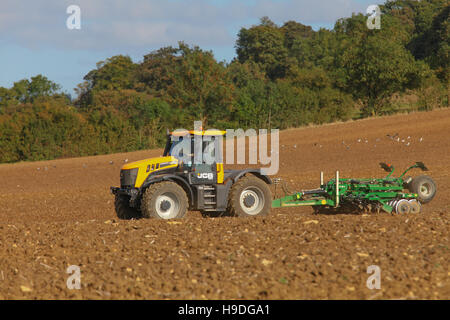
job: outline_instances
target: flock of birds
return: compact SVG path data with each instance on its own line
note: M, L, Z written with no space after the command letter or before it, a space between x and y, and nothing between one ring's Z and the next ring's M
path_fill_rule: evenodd
M123 163L128 163L128 161L130 160L127 159L123 160ZM114 161L109 161L109 164L112 165L114 164Z
M385 135L392 141L398 143L400 143L408 147L410 146L413 140L411 136L404 137L400 137L398 133L397 133L393 135L389 134ZM364 143L368 144L369 140L366 138L359 138L355 141L358 143ZM342 145L348 150L350 149L350 144L348 144L344 141L342 141ZM377 143L381 141L382 140L378 137L375 141L374 147L377 147ZM423 142L424 139L425 138L421 137L418 139L419 143Z
M413 141L411 136L408 136L405 138L400 137L398 133L397 133L393 135L389 134L385 135L394 142L395 142L403 144L408 147L411 145L412 141ZM369 142L370 141L366 138L358 138L355 143L364 143L368 144ZM348 144L344 141L342 141L342 145L348 150L350 149L351 144ZM380 142L382 140L378 137L375 141L374 147L378 146L377 145L376 143ZM321 148L324 146L318 143L314 143L314 147L318 147ZM423 136L418 139L419 143L420 143L424 141L424 140ZM113 165L114 161L110 160L108 164ZM126 159L122 161L125 163L128 163L129 159ZM46 171L48 171L49 167L46 167L42 168ZM294 144L293 147L295 149L297 148L297 144ZM272 153L279 153L271 149ZM85 168L88 166L85 164L83 164L83 168ZM39 172L41 169L39 166L37 169ZM282 148L286 147L282 144ZM56 168L56 165L53 165L54 168Z
M401 136L397 133L393 134L394 135L388 134L386 135L391 141L404 145L407 147L411 146L414 140L411 136L403 137L399 137ZM369 144L369 139L367 138L358 138L355 143L355 144L366 143L364 144ZM344 146L346 150L350 150L351 144L344 141L342 141L342 145ZM374 142L375 142L373 146L375 148L377 147L377 143L380 143L382 139L381 138L377 138ZM322 144L316 142L316 143L313 144L314 147L323 148ZM425 140L422 136L416 140L420 143L421 143ZM297 149L297 143L292 146L295 149ZM283 144L281 147L283 149L287 146ZM278 153L271 149L272 153Z
M386 135L391 141L404 145L408 148L413 142L413 138L410 136L405 137L401 137L398 133L392 134L394 135L388 134ZM362 143L369 144L369 139L367 138L358 138L355 143L358 144ZM350 150L351 144L344 141L342 141L342 145L344 146L346 150ZM376 138L373 147L377 148L377 143L381 142L381 138ZM324 145L318 143L314 143L313 146L315 147L322 148L323 146ZM424 141L424 137L421 137L416 140L420 143ZM293 145L293 148L296 149L298 145Z
M49 170L49 166L48 168L47 166L42 168L44 171L48 171ZM128 163L128 161L130 160L127 159L123 160L123 163ZM84 163L82 166L83 168L87 168L87 164ZM114 161L110 160L112 161L109 161L109 164L112 165L114 164ZM36 167L37 171L41 171L41 167L38 167L37 169ZM56 165L52 165L53 168L56 168Z

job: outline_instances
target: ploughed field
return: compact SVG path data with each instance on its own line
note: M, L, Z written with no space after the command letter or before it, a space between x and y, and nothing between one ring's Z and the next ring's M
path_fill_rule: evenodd
M51 161L0 165L0 299L243 299L450 299L449 247L450 175L450 108L426 113L418 113L283 131L280 135L280 168L278 176L289 182L290 188L297 191L318 187L320 170L325 172L325 180L333 177L335 170L340 170L341 177L367 178L385 176L385 172L378 167L379 162L392 163L400 171L417 161L422 161L431 169L428 173L437 182L438 190L435 198L419 215L361 214L314 215L311 207L272 209L270 216L248 219L227 217L219 218L204 218L197 212L189 212L185 219L173 221L143 220L124 221L116 219L109 187L119 183L119 171L125 160L132 161L160 155L160 150ZM79 265L81 273L81 289L69 290L65 284L69 276L66 271L70 265ZM380 266L381 289L367 289L367 268L372 265ZM413 170L412 176L424 174L419 170ZM399 141L389 138L398 132Z

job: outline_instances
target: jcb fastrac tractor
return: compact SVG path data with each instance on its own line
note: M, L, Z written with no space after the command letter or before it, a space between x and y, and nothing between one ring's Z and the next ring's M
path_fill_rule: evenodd
M200 163L194 159L194 152L188 155L188 159L179 157L180 144L191 146L193 151L196 138L200 138L200 146L202 154L210 149L214 152L221 152L221 146L219 142L225 135L225 131L195 131L175 132L168 134L166 146L162 157L146 159L123 166L120 175L120 187L112 187L111 191L115 196L115 208L119 219L131 219L140 217L166 219L182 218L189 209L211 214L224 212L236 216L255 216L268 214L272 205L272 196L269 186L271 179L262 173L260 169L232 170L224 170L223 161L212 162L208 161ZM214 148L209 148L213 142Z
M340 179L337 171L336 178L324 183L322 172L320 188L298 192L289 192L286 184L281 184L286 196L273 200L269 186L273 181L259 169L233 170L224 170L221 154L222 142L225 131L188 131L169 134L163 157L148 159L125 165L120 172L121 188L112 187L111 191L115 196L115 206L118 217L124 219L144 217L148 218L171 219L183 217L188 209L201 211L203 213L221 213L226 212L230 215L245 217L269 214L270 208L312 206L316 213L349 212L363 212L382 211L400 214L417 213L421 212L421 205L429 202L435 197L437 186L430 176L404 177L410 170L418 168L424 171L429 169L420 161L408 168L397 178L393 177L394 167L383 163L379 165L389 173L385 178ZM204 155L210 160L202 162L197 159L198 154ZM281 179L274 179L275 196L277 187L280 183ZM215 162L210 159L220 160Z

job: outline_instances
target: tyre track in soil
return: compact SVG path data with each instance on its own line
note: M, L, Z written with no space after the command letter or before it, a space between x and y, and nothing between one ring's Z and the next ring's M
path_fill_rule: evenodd
M450 109L282 131L280 135L280 177L288 181L292 191L317 187L319 172L324 170L326 178L331 178L336 170L340 170L342 177L379 177L385 174L377 165L383 161L392 163L400 170L417 161L422 161L432 170L428 173L438 184L438 196L418 215L313 215L311 208L274 209L268 217L251 219L231 218L202 218L198 212L190 212L185 219L170 222L153 220L119 221L115 217L109 186L118 184L118 173L126 158L131 161L159 155L161 150L142 151L131 153L49 161L0 165L0 299L287 299L450 299L449 241ZM381 290L369 290L366 286L368 265L378 265L381 269ZM81 290L68 290L66 268L70 265L81 266ZM393 141L385 135L399 133L400 142Z

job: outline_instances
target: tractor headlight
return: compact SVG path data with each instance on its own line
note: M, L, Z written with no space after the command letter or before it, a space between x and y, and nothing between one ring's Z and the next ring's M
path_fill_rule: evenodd
M121 170L120 175L120 179L121 187L124 188L134 187L136 182L137 177L139 168L135 168L133 169Z

